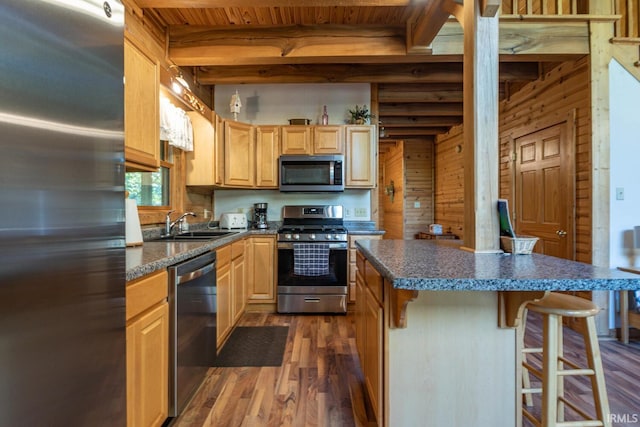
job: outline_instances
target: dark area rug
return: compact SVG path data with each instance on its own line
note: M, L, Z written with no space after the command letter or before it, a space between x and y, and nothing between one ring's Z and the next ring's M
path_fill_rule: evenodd
M220 367L251 367L274 366L281 366L289 328L286 326L263 326L259 327L236 327L213 362L213 366Z

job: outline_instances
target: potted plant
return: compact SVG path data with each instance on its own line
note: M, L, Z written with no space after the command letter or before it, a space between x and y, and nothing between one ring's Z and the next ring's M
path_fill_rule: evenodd
M357 104L354 109L349 109L348 111L351 117L350 121L353 124L363 124L367 123L370 119L374 117L369 111L366 105L361 106L360 108Z

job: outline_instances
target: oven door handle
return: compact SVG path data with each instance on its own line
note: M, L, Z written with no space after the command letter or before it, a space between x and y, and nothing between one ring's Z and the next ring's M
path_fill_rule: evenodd
M204 266L197 270L180 275L176 277L176 284L180 284L195 279L211 272L216 266L215 262Z
M347 248L347 243L345 242L337 242L333 243L329 243L329 249L332 250L346 250ZM277 245L277 249L293 249L293 247L294 243L286 242L278 242ZM301 244L308 243L314 243L312 242L305 242ZM322 242L317 242L320 243L324 243Z

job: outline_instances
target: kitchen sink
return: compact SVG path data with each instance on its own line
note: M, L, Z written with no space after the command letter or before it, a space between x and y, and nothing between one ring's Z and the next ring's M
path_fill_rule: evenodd
M183 233L172 235L162 236L150 241L199 241L214 240L228 235L238 233L234 231L208 230L203 231L195 231Z

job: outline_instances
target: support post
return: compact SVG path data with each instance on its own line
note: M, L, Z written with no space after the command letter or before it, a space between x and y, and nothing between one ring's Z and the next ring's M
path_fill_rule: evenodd
M497 211L497 203L499 188L498 94L498 17L481 17L480 8L480 0L465 0L462 25L464 30L463 84L464 96L463 128L464 132L464 248L473 252L486 253L499 252L499 225Z

